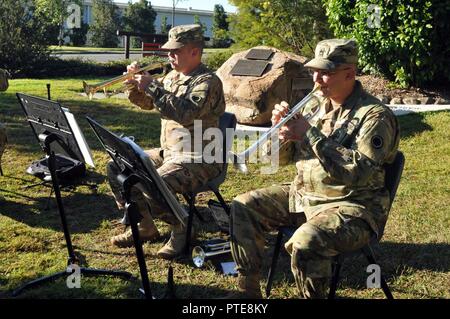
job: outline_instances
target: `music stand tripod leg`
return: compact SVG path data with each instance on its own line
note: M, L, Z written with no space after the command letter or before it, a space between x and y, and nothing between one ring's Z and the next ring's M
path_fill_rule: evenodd
M145 258L142 246L140 239L138 227L138 223L140 219L140 214L136 203L131 200L131 190L133 186L141 182L140 176L133 174L125 178L122 174L118 176L119 181L122 183L124 191L124 197L126 202L125 207L129 220L133 238L133 243L135 248L136 256L138 261L144 294L146 299L151 299L153 298L150 286L147 267L145 262Z
M38 137L44 142L50 173L52 178L52 182L58 209L68 252L68 265L78 264L78 260L75 254L72 243L63 205L56 171L55 154L50 148L50 143L57 138L54 134L46 135L42 134ZM36 286L43 283L48 282L60 277L70 274L65 270L54 274L39 278L25 284L19 288L13 291L13 296L17 296L26 289ZM126 279L131 279L133 278L132 274L124 271L117 271L98 269L84 268L80 267L80 273L95 275L105 275L122 277Z

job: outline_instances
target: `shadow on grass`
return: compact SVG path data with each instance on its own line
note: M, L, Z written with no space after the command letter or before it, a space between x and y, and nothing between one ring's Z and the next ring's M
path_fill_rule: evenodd
M107 276L94 276L82 275L80 283L81 287L77 289L68 289L65 276L58 279L26 289L19 296L13 297L13 291L22 285L39 277L21 278L20 282L15 283L15 287L10 290L0 290L0 298L33 299L77 299L81 298L94 299L108 299L112 298L131 299L144 299L143 295L139 290L142 286L140 278L126 279L114 278ZM226 296L231 291L215 287L190 284L177 284L176 279L174 282L174 294L169 290L166 278L161 282L153 282L150 273L150 289L153 297L157 299L191 299L218 298ZM50 275L42 272L41 276Z
M405 269L426 270L435 272L446 273L450 272L450 245L443 243L417 244L410 243L381 242L380 244L374 247L375 258L380 266L382 274L386 279L388 283L405 274ZM366 289L366 281L369 274L365 271L369 264L363 255L346 258L341 269L340 278L338 289L343 288ZM282 249L277 266L273 284L274 288L280 280L286 280L294 286L295 284L290 265L290 256ZM263 270L263 277L267 276L269 264L272 259L273 245L269 245L267 253L266 264ZM421 297L434 297L421 294ZM395 294L395 290L391 287L391 291Z
M72 192L63 192L62 193L62 200L70 233L87 233L98 228L104 220L120 218L113 197L105 194L101 194L93 192L88 193ZM2 204L1 214L32 227L38 227L47 228L58 231L62 231L61 224L61 220L54 196L48 199L50 188L45 188L49 191L44 195L31 197L11 191L1 191L14 197L20 197L29 199L32 203L25 203L8 200ZM95 206L95 210L91 209Z
M410 137L425 131L431 131L434 129L425 122L425 115L422 113L411 113L398 117L400 129L400 137L405 138Z
M104 150L96 137L84 116L89 116L115 133L127 136L135 136L137 144L142 144L145 148L154 147L159 144L160 128L160 115L155 112L139 111L139 107L130 107L132 104L124 100L119 102L116 100L111 100L111 104L97 101L61 100L60 102L63 107L68 107L75 116L82 132L85 136L88 144L92 150ZM26 120L25 116L15 94L11 92L7 92L2 94L0 101L1 115L0 120L6 125L9 142L9 146L22 153L32 153L40 151L40 146L29 125Z

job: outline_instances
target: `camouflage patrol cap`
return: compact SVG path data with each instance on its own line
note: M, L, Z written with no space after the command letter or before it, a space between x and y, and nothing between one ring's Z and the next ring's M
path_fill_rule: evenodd
M310 61L304 65L306 67L326 70L330 70L334 69L341 64L356 64L358 59L358 51L356 41L352 39L327 39L319 42L316 47L315 52L315 57Z
M5 70L0 68L0 91L5 91L8 89L9 85L8 81L9 75L8 71Z
M190 25L183 25L177 26L173 28L169 31L169 40L161 47L164 49L168 49L168 50L181 48L182 47L189 43L198 42L203 43L204 40L202 32L202 27L198 24L192 24Z

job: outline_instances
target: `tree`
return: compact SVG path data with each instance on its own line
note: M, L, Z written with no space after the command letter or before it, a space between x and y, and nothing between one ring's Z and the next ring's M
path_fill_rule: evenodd
M228 32L229 28L229 24L227 20L228 17L222 5L218 4L214 5L213 28L212 32L213 34L213 47L228 47L230 43L230 38Z
M203 34L205 33L207 29L206 24L202 23L198 15L194 15L194 24L197 24L201 26Z
M81 27L72 29L70 33L69 34L71 40L71 44L74 46L82 46L86 44L87 37L87 33L89 29L89 25L86 23L81 23Z
M93 0L93 5L92 9L94 21L90 27L90 29L92 32L92 42L95 46L104 47L117 47L118 42L118 38L115 32L121 27L120 16L119 18L118 7L110 0Z
M161 20L161 24L160 31L161 29L161 34L167 34L169 30L167 23L167 16L162 16Z
M124 29L128 31L146 33L155 33L154 23L156 18L156 13L152 7L150 2L146 0L140 0L139 2L132 4L134 3L129 2L124 14L123 20L124 24ZM137 47L141 47L141 40L139 39L133 38L132 46Z
M27 0L17 0L15 1L0 1L0 68L6 69L13 75L21 74L24 75L29 71L40 66L48 60L49 56L49 52L48 48L49 40L46 34L46 24L41 21L35 13L36 12L34 2Z
M35 13L42 21L47 23L48 30L51 32L53 27L58 30L58 35L57 37L59 46L63 44L63 40L65 36L65 23L67 19L71 13L68 9L70 4L77 4L80 8L80 15L82 8L82 0L34 0L36 7Z
M322 6L322 1L304 0L272 0L268 1L254 0L230 0L238 9L237 15L230 16L231 23L232 37L237 43L244 47L249 47L263 44L271 46L301 54L312 55L313 50L315 45L319 40L330 37L330 34L324 8Z

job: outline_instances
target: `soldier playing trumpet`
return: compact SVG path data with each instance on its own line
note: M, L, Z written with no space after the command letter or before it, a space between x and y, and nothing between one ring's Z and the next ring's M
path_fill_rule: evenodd
M284 246L291 256L291 266L301 298L324 298L331 275L331 258L341 253L358 249L366 245L374 234L378 235L387 219L390 196L384 185L384 171L383 164L392 162L396 154L399 141L398 125L394 114L378 100L364 91L360 82L356 81L357 47L354 40L332 39L319 42L315 51L315 58L305 65L313 71L313 80L320 88L318 93L321 98L319 113L307 122L302 115L286 123L280 130L280 138L298 144L300 158L296 163L297 175L290 186L279 185L249 192L235 198L231 207L231 246L233 257L237 264L239 293L231 297L261 298L260 283L264 246L264 232L283 226L298 226L297 230ZM272 115L272 124L278 123L289 110L286 102L276 105Z
M196 153L197 148L193 147L194 139L194 120L202 120L202 132L211 127L218 127L219 117L224 113L225 105L222 84L219 78L205 66L201 63L204 41L200 25L180 25L171 29L169 33L169 40L161 47L168 50L168 58L173 70L166 76L155 81L148 73L138 74L124 83L128 86L134 86L128 93L129 100L143 109L148 110L156 109L161 115L161 147L147 151L157 167L158 172L172 192L183 194L190 192L204 185L211 179L220 174L222 167L220 163L205 164L201 153ZM140 188L135 188L131 195L138 204L142 219L138 226L141 241L155 241L159 236L159 232L154 223L153 218L158 218L171 225L171 235L169 241L156 253L160 258L172 259L182 254L185 243L186 230L158 197L156 191L149 194L145 192ZM119 172L115 164L110 162L107 168L107 175L119 209L123 209L124 201L120 193L120 187L115 178ZM124 233L111 238L111 243L119 247L129 247L134 243L130 229ZM184 152L178 149L183 137L180 131L190 132L191 152ZM135 72L138 68L137 63L133 63L127 67L128 72Z

